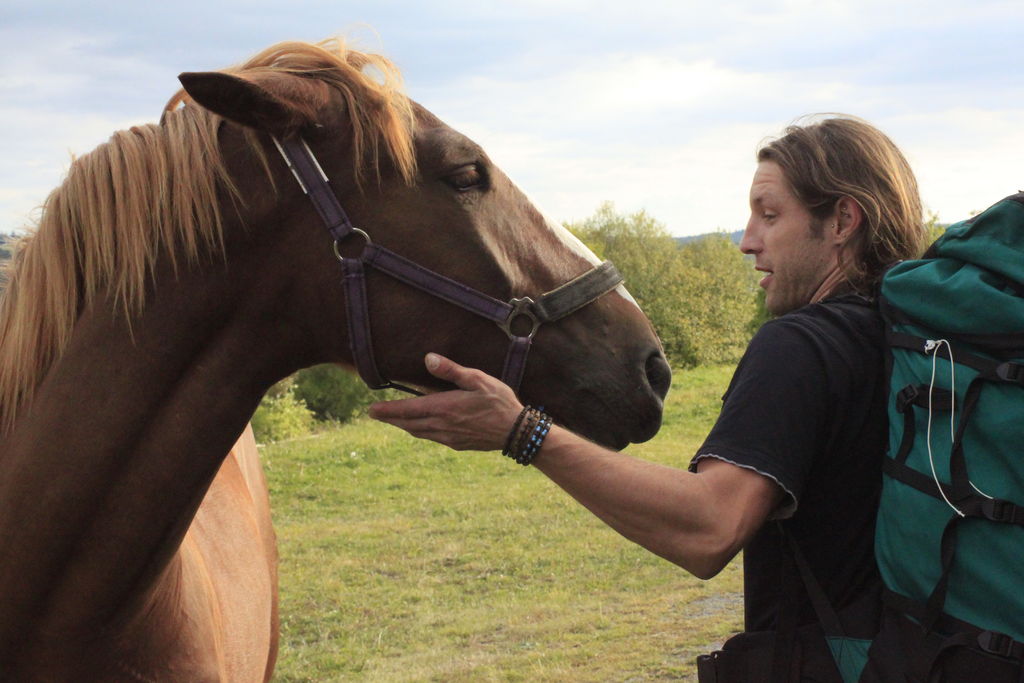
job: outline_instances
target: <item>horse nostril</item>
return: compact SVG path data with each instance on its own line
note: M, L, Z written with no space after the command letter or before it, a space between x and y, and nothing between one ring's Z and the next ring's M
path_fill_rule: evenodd
M671 370L667 361L662 352L658 351L654 351L647 359L645 366L645 371L648 382L652 390L660 399L664 399L668 392L671 382Z

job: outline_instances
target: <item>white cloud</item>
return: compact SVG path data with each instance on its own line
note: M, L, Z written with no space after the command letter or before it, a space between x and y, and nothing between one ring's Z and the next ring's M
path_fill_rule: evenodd
M1024 147L1024 109L994 111L965 106L957 106L925 115L908 115L891 121L892 134L899 139L917 176L926 207L937 213L943 222L958 221L1008 195L1024 189L1024 158L1020 155Z
M568 70L551 70L545 77L526 80L502 80L495 77L475 77L453 83L445 88L448 97L453 98L457 109L469 112L500 112L504 118L515 120L547 120L557 122L561 127L582 126L589 128L611 122L642 124L635 116L656 112L701 109L711 102L718 106L741 97L745 92L769 90L776 79L763 74L741 72L721 67L711 60L688 62L667 55L614 53L593 59Z
M1024 134L1019 125L1024 104L1023 92L1010 87L994 91L988 86L939 75L915 84L878 83L852 70L809 69L746 71L708 59L688 60L671 54L637 51L571 59L564 69L552 68L538 77L502 77L494 70L428 90L424 102L446 121L474 138L553 215L566 219L583 218L603 200L614 200L623 211L644 208L678 234L740 229L746 222L746 197L756 145L804 113L835 111L859 114L880 126L905 150L918 176L925 204L947 222L959 219L1022 185L1019 150L1024 148ZM945 102L978 102L978 106L950 108ZM530 70L508 64L507 72L520 75Z
M11 137L5 143L6 154L0 158L0 176L3 180L0 196L0 232L10 232L27 226L50 191L60 183L67 171L72 157L86 153L107 140L114 131L127 128L156 118L123 119L95 114L84 115L72 112L64 113L24 108L0 106L0 129Z
M475 125L460 126L462 131L483 145L492 159L550 214L563 220L578 220L589 216L604 201L614 201L620 211L631 212L643 209L662 222L675 234L694 234L721 229L731 231L743 228L747 218L747 190L755 165L754 156L757 142L767 134L778 130L782 122L767 125L734 124L702 130L686 141L670 145L652 144L645 145L623 144L594 145L584 141L553 141L528 134L509 135L502 130Z
M294 36L313 39L364 21L373 27L383 48L406 67L410 93L442 118L483 144L502 167L558 219L582 219L606 199L629 211L645 208L677 234L741 228L746 219L746 196L756 144L802 113L846 110L875 122L904 147L918 175L926 204L946 220L956 220L1022 185L1020 155L1024 106L1024 45L1013 30L1024 16L1020 3L998 0L969 3L813 0L705 3L656 0L639 4L569 0L430 5L384 2L369 9L352 3L310 2L291 14L260 0L224 7L184 0L176 5L128 8L104 3L86 8L55 3L21 3L23 14L0 29L6 52L0 58L0 129L5 152L0 161L0 231L16 226L61 178L70 151L85 153L118 128L156 119L181 70L211 68L237 62L264 45Z

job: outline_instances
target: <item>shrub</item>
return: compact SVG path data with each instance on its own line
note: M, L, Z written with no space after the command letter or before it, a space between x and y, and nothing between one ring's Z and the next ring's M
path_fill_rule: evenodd
M677 325L691 355L688 359L695 365L734 363L738 361L750 340L754 321L759 318L758 295L761 290L757 285L759 277L752 265L725 233L717 233L689 242L678 249L678 256L683 274L679 288L672 293L676 298Z
M751 337L752 320L758 317L757 298L757 275L751 264L725 234L713 234L679 247L664 225L643 211L627 215L618 214L611 203L605 203L590 217L581 222L567 224L568 228L601 257L612 260L625 277L627 287L649 318L662 341L667 356L674 367L690 367L703 364L736 362Z
M301 370L294 377L295 386L294 391L295 397L303 401L318 419L323 420L347 421L362 413L365 409L377 396L354 374L334 364L324 364Z
M263 443L297 437L308 433L313 425L313 415L302 400L296 398L290 388L273 396L273 389L263 398L251 420L256 440Z

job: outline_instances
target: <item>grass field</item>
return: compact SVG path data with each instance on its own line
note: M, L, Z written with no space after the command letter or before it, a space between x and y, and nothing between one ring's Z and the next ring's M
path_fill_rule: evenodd
M520 467L495 453L458 453L409 437L395 429L363 418L336 430L261 448L270 483L281 553L282 641L276 681L623 681L694 680L694 657L734 632L741 622L741 580L737 561L711 581L703 582L616 535L534 469ZM732 368L720 367L677 372L667 406L663 430L652 442L628 449L633 455L684 467L715 418Z

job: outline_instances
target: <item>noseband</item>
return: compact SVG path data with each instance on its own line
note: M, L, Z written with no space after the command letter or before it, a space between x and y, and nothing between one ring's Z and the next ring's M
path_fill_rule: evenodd
M363 381L372 389L393 388L419 395L418 391L389 381L382 376L374 359L365 282L365 267L371 267L411 286L494 322L510 339L501 379L518 393L528 354L534 336L542 323L555 321L572 313L618 286L624 280L611 261L606 261L561 286L534 299L526 297L501 301L421 266L373 242L367 233L353 225L328 184L328 177L303 139L279 140L274 137L274 142L305 194L309 197L334 240L334 252L341 264L347 306L350 347L355 365ZM359 257L342 256L339 245L354 234L366 241ZM521 336L513 331L513 322L524 317L531 328L527 334Z

